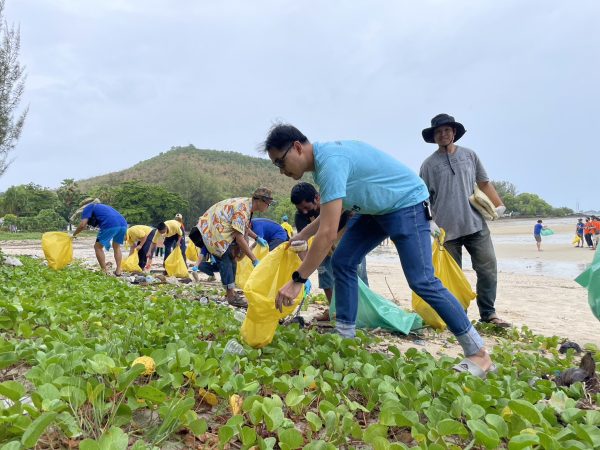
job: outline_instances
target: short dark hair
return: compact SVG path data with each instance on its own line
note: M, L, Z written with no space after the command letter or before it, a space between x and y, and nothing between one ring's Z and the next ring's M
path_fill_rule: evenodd
M542 220L541 219L536 222L538 223L542 223Z
M315 200L318 193L315 187L311 184L307 182L299 182L292 188L290 201L296 206L304 201L308 202L312 202Z
M163 231L163 230L167 229L165 222L160 222L156 227L159 232Z
M293 142L298 141L303 144L308 143L309 142L306 136L295 127L293 125L284 123L277 123L272 126L264 143L263 152L267 153L271 150L284 150L292 144Z

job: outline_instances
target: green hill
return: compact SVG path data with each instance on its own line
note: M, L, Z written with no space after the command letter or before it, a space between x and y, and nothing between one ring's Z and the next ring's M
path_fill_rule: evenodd
M160 185L172 192L180 195L189 205L188 211L184 212L187 217L196 217L201 214L211 205L225 198L241 196L250 196L256 187L263 186L272 189L274 197L282 203L288 203L290 190L296 182L290 178L281 175L268 159L254 157L235 152L199 149L192 146L186 147L175 147L150 159L142 161L127 169L77 181L82 192L93 192L100 189L113 187L123 182L138 180L145 183Z

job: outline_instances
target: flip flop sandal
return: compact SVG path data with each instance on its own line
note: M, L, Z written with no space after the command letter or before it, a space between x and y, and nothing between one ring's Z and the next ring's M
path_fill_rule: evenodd
M485 371L478 365L469 359L465 358L458 364L452 367L456 372L467 372L474 376L484 379L486 378L488 373L497 373L497 367L493 363L487 371Z

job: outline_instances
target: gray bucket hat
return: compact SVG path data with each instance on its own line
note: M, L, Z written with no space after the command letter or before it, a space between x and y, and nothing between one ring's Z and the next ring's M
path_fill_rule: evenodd
M436 128L443 126L449 126L455 129L456 131L454 142L458 141L466 132L465 127L460 123L455 121L454 117L447 114L439 114L431 119L431 127L424 129L422 132L423 139L428 143L435 143L434 136L434 132Z

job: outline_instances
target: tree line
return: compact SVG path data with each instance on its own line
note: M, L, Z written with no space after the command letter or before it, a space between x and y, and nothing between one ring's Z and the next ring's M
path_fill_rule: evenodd
M101 202L112 206L120 212L131 225L144 224L155 226L161 221L173 219L176 213L182 213L188 226L195 225L199 217L213 204L225 198L217 185L203 183L202 177L189 173L184 170L176 185L168 187L136 181L126 181L113 186L96 186L85 193L73 179L65 179L57 190L49 189L33 183L9 187L0 197L0 215L3 219L1 229L8 230L16 228L22 231L44 231L65 229L82 200L88 197L98 198ZM261 216L279 221L283 214L290 216L296 211L288 198L280 197L272 209Z
M56 191L32 183L23 185L13 186L0 195L0 217L4 218L2 229L9 229L13 226L22 231L42 231L65 229L72 215L78 208L81 201L87 197L96 197L120 211L130 224L142 224L155 225L162 221L171 219L178 213L182 213L188 226L194 225L202 214L213 204L232 195L224 193L222 187L209 181L206 176L184 168L165 185L150 184L136 180L122 182L114 186L97 186L84 192L73 179L65 179ZM565 216L574 213L567 207L555 208L535 194L527 193L517 193L516 187L510 182L499 181L493 183L504 202L508 212L512 212L516 216ZM287 196L283 195L276 197L276 203L263 216L278 221L286 214L292 222L296 209Z

